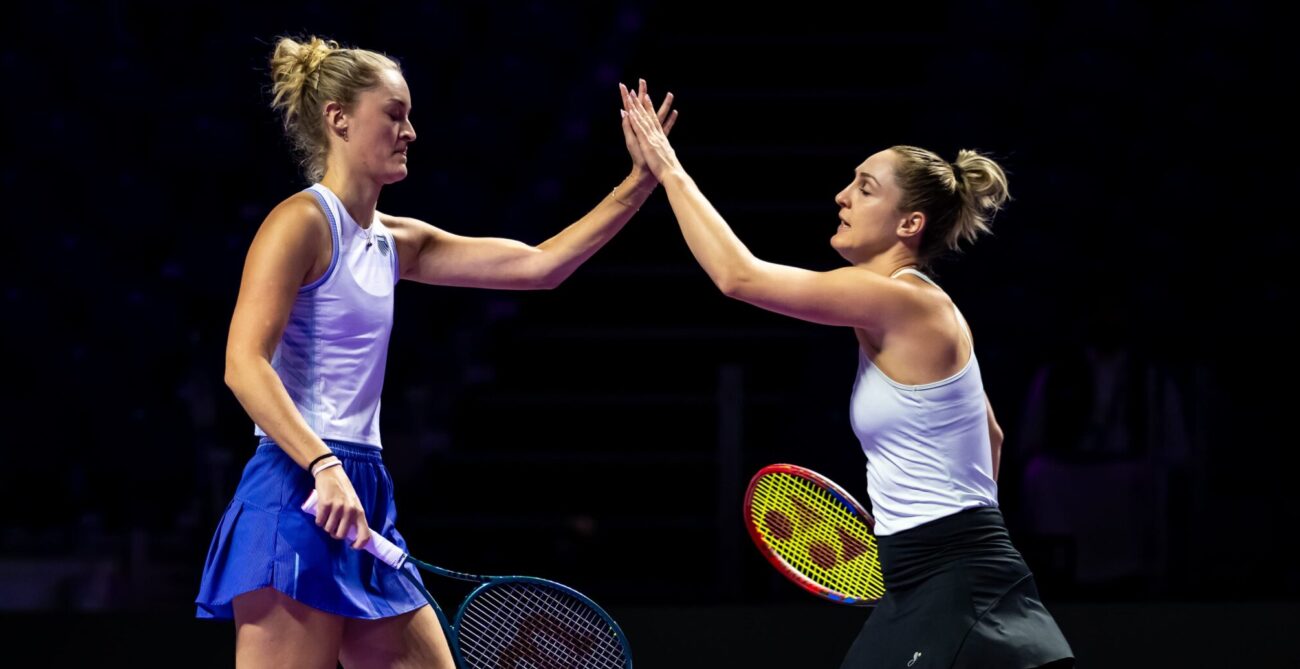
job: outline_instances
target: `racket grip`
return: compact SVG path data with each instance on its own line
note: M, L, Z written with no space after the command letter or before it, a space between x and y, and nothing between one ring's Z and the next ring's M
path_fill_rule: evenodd
M400 569L405 561L407 553L387 539L372 529L367 542L363 547L367 552L395 569ZM316 512L317 494L314 489L300 508L307 514L315 516ZM356 526L348 528L347 537L348 541L354 541L356 537Z

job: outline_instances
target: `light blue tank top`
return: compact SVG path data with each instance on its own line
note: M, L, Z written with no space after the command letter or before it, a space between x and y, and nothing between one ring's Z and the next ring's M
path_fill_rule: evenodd
M867 458L868 494L876 521L875 534L885 536L974 507L997 507L997 488L993 475L991 448L984 388L973 348L965 366L949 378L917 386L898 383L878 369L859 347L859 367L851 398L851 423ZM893 274L912 273L937 286L932 279L909 267Z
M379 426L380 400L393 315L393 296L399 276L396 249L391 233L376 216L367 230L354 221L336 195L318 182L304 191L315 195L329 221L333 250L330 266L320 279L300 288L284 332L271 363L303 418L318 437L382 447ZM255 435L266 437L265 431L255 424Z

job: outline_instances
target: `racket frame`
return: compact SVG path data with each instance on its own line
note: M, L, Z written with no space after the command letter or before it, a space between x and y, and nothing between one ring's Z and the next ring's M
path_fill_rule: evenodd
M856 499L840 486L819 473L793 464L779 463L763 467L752 478L746 490L742 507L744 524L753 542L766 560L775 568L798 586L819 597L835 603L860 607L874 607L880 600L844 595L813 581L791 565L771 548L763 537L752 515L753 496L760 480L770 474L782 473L805 479L824 489L840 502L851 509L865 521L869 529L874 533L875 520Z
M447 634L457 666L465 666L466 662L460 646L460 632L462 618L474 599L496 586L512 583L531 583L555 590L572 597L591 609L607 624L623 646L626 659L625 668L632 669L632 655L629 641L619 625L602 607L585 595L569 586L551 580L528 576L484 576L455 571L427 563L412 557L407 552L404 562L424 571L448 578L480 584L470 594L464 597L454 617L449 623L440 608L425 588L403 570L404 574L417 586L437 613Z
M569 586L545 579L527 576L484 576L447 569L416 559L408 552L398 549L384 537L371 529L371 539L363 549L376 557L378 561L387 564L408 580L424 597L435 613L442 627L457 667L466 667L467 663L460 648L459 631L461 618L473 600L496 585L511 583L532 583L557 590L576 599L593 610L608 625L623 647L626 660L624 664L625 669L633 669L630 642L617 622L600 606L591 599ZM408 566L451 579L480 584L464 597L453 620L449 620L440 606L415 574L408 570ZM314 490L301 506L303 512L313 516L315 512L316 493ZM349 530L349 540L354 539L355 533Z

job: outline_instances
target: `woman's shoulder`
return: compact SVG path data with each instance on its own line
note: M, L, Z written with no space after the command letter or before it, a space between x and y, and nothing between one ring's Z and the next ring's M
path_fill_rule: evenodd
M903 275L894 280L903 283L912 289L908 293L916 308L909 313L914 317L904 324L904 329L933 327L937 323L949 320L957 309L955 303L948 293L938 286L913 275Z
M873 340L879 350L892 349L923 357L933 356L936 351L942 351L939 359L949 359L955 356L963 360L967 357L965 353L973 348L973 335L951 296L938 287L918 278L913 278L900 279L915 289L912 293L916 308L911 313L911 317L899 323L887 333L882 333Z
M327 216L310 192L301 191L287 197L275 205L260 225L252 242L253 248L262 247L266 244L279 248L271 256L298 255L311 259L314 264L318 256L332 247L330 227Z
M422 226L427 227L427 223L411 217L389 214L376 210L376 216L381 225L390 231L396 234L404 234Z
M305 190L290 195L275 205L269 213L263 223L263 227L299 228L303 233L311 230L328 231L328 219L320 204L313 194Z

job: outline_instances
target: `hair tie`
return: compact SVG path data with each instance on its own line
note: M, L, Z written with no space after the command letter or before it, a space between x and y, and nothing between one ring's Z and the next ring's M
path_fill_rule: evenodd
M314 458L308 465L307 469L310 470L320 461L330 457L336 457L336 454L331 451Z

